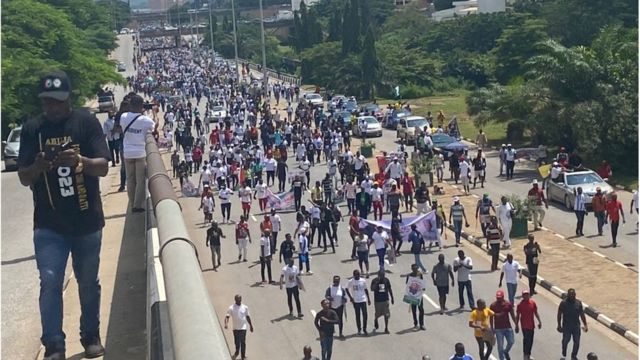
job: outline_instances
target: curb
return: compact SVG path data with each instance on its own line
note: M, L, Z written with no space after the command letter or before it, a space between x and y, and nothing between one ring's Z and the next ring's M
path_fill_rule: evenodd
M599 312L599 311L583 302L584 310L585 313L602 324L636 345L638 345L639 341L638 335L627 329L623 326L617 323L609 317ZM537 276L537 282L540 286L549 291L561 299L565 299L567 292L554 285L540 276ZM488 249L482 240L464 232L464 229L461 233L461 237L485 251L488 251ZM500 253L500 259L502 262L506 261L506 255ZM448 229L453 231L454 229L453 225L445 223ZM529 277L528 269L523 269L523 275Z

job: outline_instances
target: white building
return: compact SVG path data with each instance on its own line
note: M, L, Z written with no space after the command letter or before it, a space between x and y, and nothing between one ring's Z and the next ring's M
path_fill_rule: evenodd
M504 12L506 8L506 0L469 0L465 1L455 1L452 3L454 7L435 12L432 14L432 18L437 21L452 19L456 16L464 16L469 14L482 13Z
M311 6L321 1L319 0L291 0L291 5L292 11L299 11L301 2L304 1L307 6Z

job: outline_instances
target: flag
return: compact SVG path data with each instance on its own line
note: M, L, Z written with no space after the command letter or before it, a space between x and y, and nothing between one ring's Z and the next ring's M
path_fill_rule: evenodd
M394 93L396 97L399 97L400 95L400 87L398 86L397 85L394 89Z
M547 164L539 167L538 170L542 178L545 178L549 176L551 169L551 164Z
M411 225L416 224L416 230L421 233L425 242L439 242L439 232L436 225L436 216L434 211L430 211L429 213L411 217L403 218L400 227L403 241L408 241L409 234L411 233ZM381 226L385 231L390 232L391 224L390 220L373 221L371 220L361 219L359 226L368 236L371 236L377 226Z
M267 206L273 209L280 210L285 210L294 207L294 194L292 190L291 191L278 194L274 194L270 191L268 191Z

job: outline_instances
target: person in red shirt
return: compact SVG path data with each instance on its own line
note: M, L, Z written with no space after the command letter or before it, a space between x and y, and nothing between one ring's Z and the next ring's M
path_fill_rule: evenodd
M537 305L534 300L531 300L529 290L522 290L522 301L518 304L516 312L515 329L515 333L518 333L520 328L522 328L523 340L523 346L524 360L530 360L530 359L534 336L535 326L534 316L538 321L538 329L541 329L542 325L540 317L537 310Z
M405 172L403 177L401 181L402 191L404 196L405 210L408 212L413 212L413 198L414 186L413 179L410 177L408 172Z
M611 167L607 162L606 160L603 160L600 166L598 167L597 172L600 177L606 181L610 180L612 175L612 171Z
M202 150L200 146L195 146L192 152L192 156L195 167L195 169L199 171L201 168L203 154Z
M219 140L219 133L217 125L211 132L209 138L210 144L215 147L218 144Z
M608 201L606 207L606 215L605 219L609 220L611 226L612 242L612 247L618 247L616 240L619 225L620 215L622 215L623 223L626 223L626 221L622 207L622 203L617 200L617 195L614 191L611 195L611 200Z
M509 316L516 323L513 305L504 299L504 293L501 289L496 292L496 301L491 304L490 308L494 313L494 326L499 357L502 359L505 358L509 359L509 352L514 343L514 333L510 323ZM504 343L505 338L507 343L505 348Z
M544 205L547 210L548 208L548 203L545 197L544 193L538 186L538 182L535 178L532 184L532 188L528 192L528 199L535 201L535 206L533 212L534 231L542 227L542 222L544 218L545 214L545 210L542 206Z

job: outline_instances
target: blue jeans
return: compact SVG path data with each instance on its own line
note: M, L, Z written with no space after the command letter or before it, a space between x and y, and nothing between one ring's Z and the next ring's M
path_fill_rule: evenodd
M456 243L460 243L461 234L462 230L462 220L453 220L454 231L455 235L455 239Z
M334 341L333 335L329 336L325 336L320 338L321 350L321 359L324 360L330 360L331 358L332 353L333 339Z
M509 328L505 329L495 329L496 341L498 349L499 359L504 360L505 358L504 354L510 351L514 343L514 334L513 329ZM507 344L504 348L504 341L506 338Z
M603 211L599 211L601 212L595 212L595 216L597 220L598 235L603 233L603 228L605 221L605 212Z
M421 269L423 273L427 271L423 264L422 265L420 253L414 253L415 261L414 263Z
M515 299L517 288L517 283L506 283L507 287L508 297L510 303L515 306Z
M458 288L459 298L460 308L464 307L464 291L466 287L467 293L468 301L471 308L475 308L475 304L473 294L472 288L472 284L471 280L467 280L469 281L458 281Z
M376 251L379 261L379 269L384 271L384 260L386 253L386 248L382 248L380 249L376 249Z
M63 301L62 296L65 271L68 258L71 252L74 273L78 284L81 309L80 326L80 335L82 340L90 340L99 335L99 320L100 298L101 289L98 278L99 258L101 246L102 230L89 234L78 236L67 236L48 229L35 229L34 234L34 241L36 261L40 276L40 289L39 304L41 316L42 332L41 342L45 347L60 350L65 350L65 335L62 328L63 320Z

